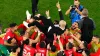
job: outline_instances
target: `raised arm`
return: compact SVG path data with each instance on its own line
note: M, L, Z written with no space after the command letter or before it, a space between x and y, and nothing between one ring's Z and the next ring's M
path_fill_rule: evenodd
M72 6L69 7L69 8L65 13L66 16L69 14L72 8Z
M63 46L60 40L60 36L58 35L57 37L59 42L60 50L63 50Z
M61 9L59 2L59 0L57 4L56 2L56 7L58 8L59 16L60 16L60 20L64 20L64 17L62 12Z
M82 15L82 12L78 9L76 8L75 10L81 15Z
M81 41L82 40L80 40L71 33L70 33L72 38L74 38L80 45Z
M50 13L48 9L46 12L47 20L48 18L48 23L50 26L54 26L50 16Z
M34 42L32 43L36 43L40 41L40 36L42 32L38 31L38 35L36 39L32 41Z

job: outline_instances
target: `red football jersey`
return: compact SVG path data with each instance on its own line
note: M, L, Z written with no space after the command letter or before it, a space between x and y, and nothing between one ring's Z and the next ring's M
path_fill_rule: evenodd
M8 40L9 38L13 38L14 37L14 33L12 32L10 28L8 29L7 30L5 37L4 35L4 40Z
M16 34L15 33L15 38L17 41L18 45L22 45L21 44L23 40L23 36L19 36Z
M38 48L37 50L37 54L39 54L41 56L46 56L46 54L47 50L44 48Z
M65 55L68 56L72 56L73 52L73 49L69 49L71 50L65 50Z
M1 37L0 39L0 44L3 45L4 45L4 41Z
M35 40L38 34L39 33L34 31L31 37L31 39L34 39ZM41 34L40 37L40 41L44 41L45 39L45 34Z
M20 24L18 27L18 29L23 29L25 32L27 28L23 25L25 24Z
M74 51L73 54L75 56L82 56L82 53L79 53Z
M38 33L34 31L31 37L31 39L37 39L35 38Z
M68 39L72 37L68 36L65 36L66 43L68 43Z
M24 45L23 54L23 56L35 56L36 50L37 49L30 47L32 46L26 45Z
M54 37L54 41L53 42L57 49L58 50L60 50L59 42L57 38L58 37ZM60 36L60 40L63 46L66 44L65 41L65 39L61 37Z
M100 47L97 52L97 54L98 52L100 56Z
M96 53L91 53L90 56L100 56L100 47Z
M63 46L66 45L65 39L61 37L60 36L60 40Z
M39 47L40 43L37 43L36 45L36 49L37 49L41 48Z

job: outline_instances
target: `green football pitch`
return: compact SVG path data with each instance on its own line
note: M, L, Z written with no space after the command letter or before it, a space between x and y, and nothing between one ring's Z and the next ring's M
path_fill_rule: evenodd
M23 21L24 19L25 21L26 14L26 10L27 10L31 11L29 12L32 13L31 10L31 0L0 0L0 24L2 24L3 28L3 29L9 26L10 23L15 22L18 24L22 23ZM100 32L100 21L99 23L100 17L100 0L80 0L81 4L86 8L89 10L89 17L93 18L94 22L95 20L96 25L96 29L94 33L97 34L99 34ZM50 10L50 14L52 18L52 20L57 19L59 20L59 16L56 6L56 4L58 0L39 0L38 9L39 9L39 13L42 13L40 14L45 15L45 11L48 10ZM65 15L65 11L69 8L70 5L73 5L73 0L59 0L59 2L60 2L63 13ZM70 28L71 23L70 22L69 16L65 16L64 16L67 23L68 23L68 24Z

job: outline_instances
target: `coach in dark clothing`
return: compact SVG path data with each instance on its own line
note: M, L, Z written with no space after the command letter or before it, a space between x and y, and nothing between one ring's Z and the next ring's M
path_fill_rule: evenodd
M32 12L34 17L35 13L36 12L38 11L37 5L38 7L38 1L40 0L32 0Z
M60 22L59 22L59 27L57 27L53 23L49 15L49 11L46 12L47 18L45 16L41 16L39 17L40 19L39 20L42 20L43 25L40 24L39 22L35 21L29 24L28 25L29 28L30 26L34 26L34 25L37 26L39 28L39 30L41 30L46 35L46 39L45 40L47 44L50 43L53 44L54 36L53 35L54 33L58 35L61 35L62 33L64 33L65 30L66 30L67 27L65 27L66 26L66 22L64 20L60 20ZM51 29L48 31L48 29L51 26ZM60 13L60 12L59 12ZM61 15L61 14L60 14ZM61 18L61 17L60 17Z
M81 31L82 33L81 40L83 41L87 41L85 42L90 43L92 39L93 35L93 31L95 27L94 28L94 23L88 16L88 10L87 9L83 9L82 14L83 18L81 19L83 19L81 27Z

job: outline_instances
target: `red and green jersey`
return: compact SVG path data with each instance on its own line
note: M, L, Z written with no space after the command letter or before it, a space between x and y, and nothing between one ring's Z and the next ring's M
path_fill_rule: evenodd
M97 52L97 51L100 47L100 42L99 44L93 43L91 43L91 46L90 51L93 52Z
M96 51L98 52L92 53L91 52L90 56L100 56L100 48Z

